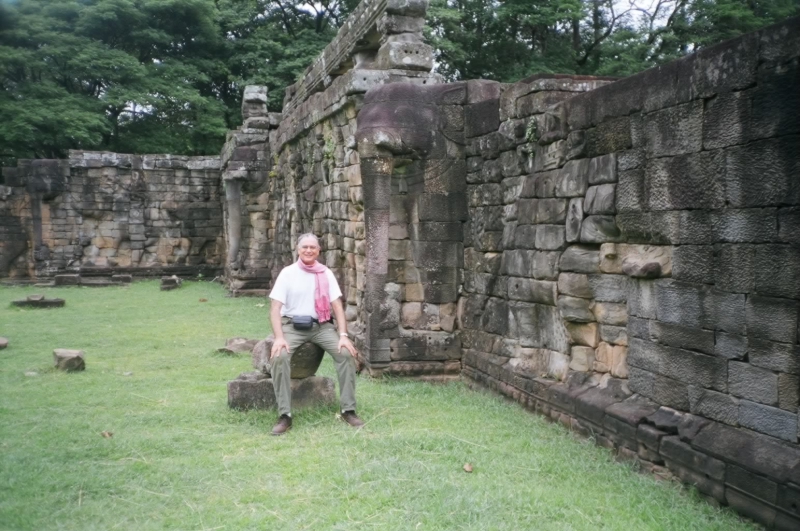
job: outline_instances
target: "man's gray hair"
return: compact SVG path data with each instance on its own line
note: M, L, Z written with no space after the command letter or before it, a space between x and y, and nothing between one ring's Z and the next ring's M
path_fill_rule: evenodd
M316 235L312 233L308 232L310 233L305 233L299 236L297 240L297 247L299 248L302 241L307 238L313 238L316 242L318 247L321 247L320 242Z

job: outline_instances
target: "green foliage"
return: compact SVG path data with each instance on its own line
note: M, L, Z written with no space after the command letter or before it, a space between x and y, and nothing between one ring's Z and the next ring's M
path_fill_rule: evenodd
M63 157L68 149L97 149L139 153L218 154L227 130L240 125L241 92L246 84L268 85L271 110L281 109L284 87L294 82L332 37L351 2L327 2L311 5L296 0L288 2L261 0L23 0L0 4L0 119L0 159L31 157Z
M427 35L436 49L439 71L450 80L485 78L509 83L537 73L554 73L625 76L671 60L698 49L762 27L800 13L800 0L661 0L657 2L601 0L432 0L428 18Z
M743 531L756 529L728 510L716 509L691 493L615 462L610 452L497 396L469 391L463 384L432 385L417 381L358 379L359 413L368 424L357 432L336 419L336 406L295 411L293 430L281 438L269 437L274 411L233 411L227 407L226 383L252 368L250 355L228 356L214 352L230 337L260 338L268 334L268 306L258 299L230 298L218 283L186 282L180 290L161 292L155 280L118 288L48 288L45 295L67 299L65 309L37 310L10 307L10 301L43 289L0 287L0 333L11 340L0 365L0 527L4 530L136 531L199 530L471 530ZM52 350L59 347L85 350L86 371L66 374L52 369ZM327 355L319 374L336 379L334 368ZM463 472L465 462L474 466L471 474Z
M531 118L526 127L525 137L528 142L534 142L538 140L538 124L535 117Z

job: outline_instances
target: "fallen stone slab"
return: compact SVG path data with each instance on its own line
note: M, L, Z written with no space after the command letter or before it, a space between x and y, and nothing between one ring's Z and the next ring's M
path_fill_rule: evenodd
M322 361L324 354L324 350L320 347L312 343L304 343L293 352L290 360L291 374L291 379L297 379L306 378L315 375ZM266 338L258 342L252 350L252 357L253 367L268 376L271 375L270 353L274 342L274 335L271 335Z
M53 353L55 365L57 369L69 372L81 371L85 370L84 351L80 350L64 349L55 349Z
M259 371L254 371L241 374L236 380L228 382L228 404L230 408L243 410L252 409L275 409L277 405L272 378ZM337 402L335 394L335 384L331 378L313 376L311 377L291 380L292 396L292 409L300 409L320 405L335 405Z
M8 339L3 337L0 337L0 349L4 349L8 347Z
M36 294L34 295L30 295L25 299L12 301L13 305L20 307L46 308L63 307L65 304L65 299L55 298L48 299L44 295Z
M181 279L175 275L170 276L165 276L161 277L161 284L160 289L163 291L167 291L176 289L180 287L182 283Z
M253 348L258 344L259 340L236 337L226 340L226 346L217 349L218 352L228 354L237 354L245 352L252 352Z

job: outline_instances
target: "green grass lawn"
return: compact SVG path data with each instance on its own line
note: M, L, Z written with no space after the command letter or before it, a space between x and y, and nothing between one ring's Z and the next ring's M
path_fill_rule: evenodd
M753 529L729 511L714 509L688 491L635 472L613 460L610 453L496 396L470 391L463 384L432 385L409 381L358 379L359 413L368 425L357 431L335 419L336 407L296 412L293 430L281 438L268 436L276 413L230 411L226 405L226 383L251 367L249 356L230 357L215 353L228 337L262 338L268 334L268 307L262 299L229 299L221 286L206 282L187 283L177 291L161 292L156 281L147 281L120 288L0 288L0 335L10 339L10 348L0 351L0 529L5 530L360 530L624 530ZM87 371L67 374L52 369L53 348L84 349ZM11 301L36 292L68 300L64 309L25 310L10 306ZM320 373L334 377L333 365L327 356ZM471 474L462 469L466 462L475 468Z

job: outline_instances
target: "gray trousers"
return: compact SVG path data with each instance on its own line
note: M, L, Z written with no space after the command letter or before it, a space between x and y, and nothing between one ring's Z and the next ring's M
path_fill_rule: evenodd
M333 357L338 378L340 394L340 403L342 411L355 411L356 407L355 391L356 375L356 361L347 349L338 350L339 336L333 323L314 324L310 330L296 330L291 323L282 323L283 334L291 352L295 351L299 346L306 342L311 342L319 346ZM291 411L291 369L290 362L291 354L284 349L271 359L271 373L280 415L289 415Z

